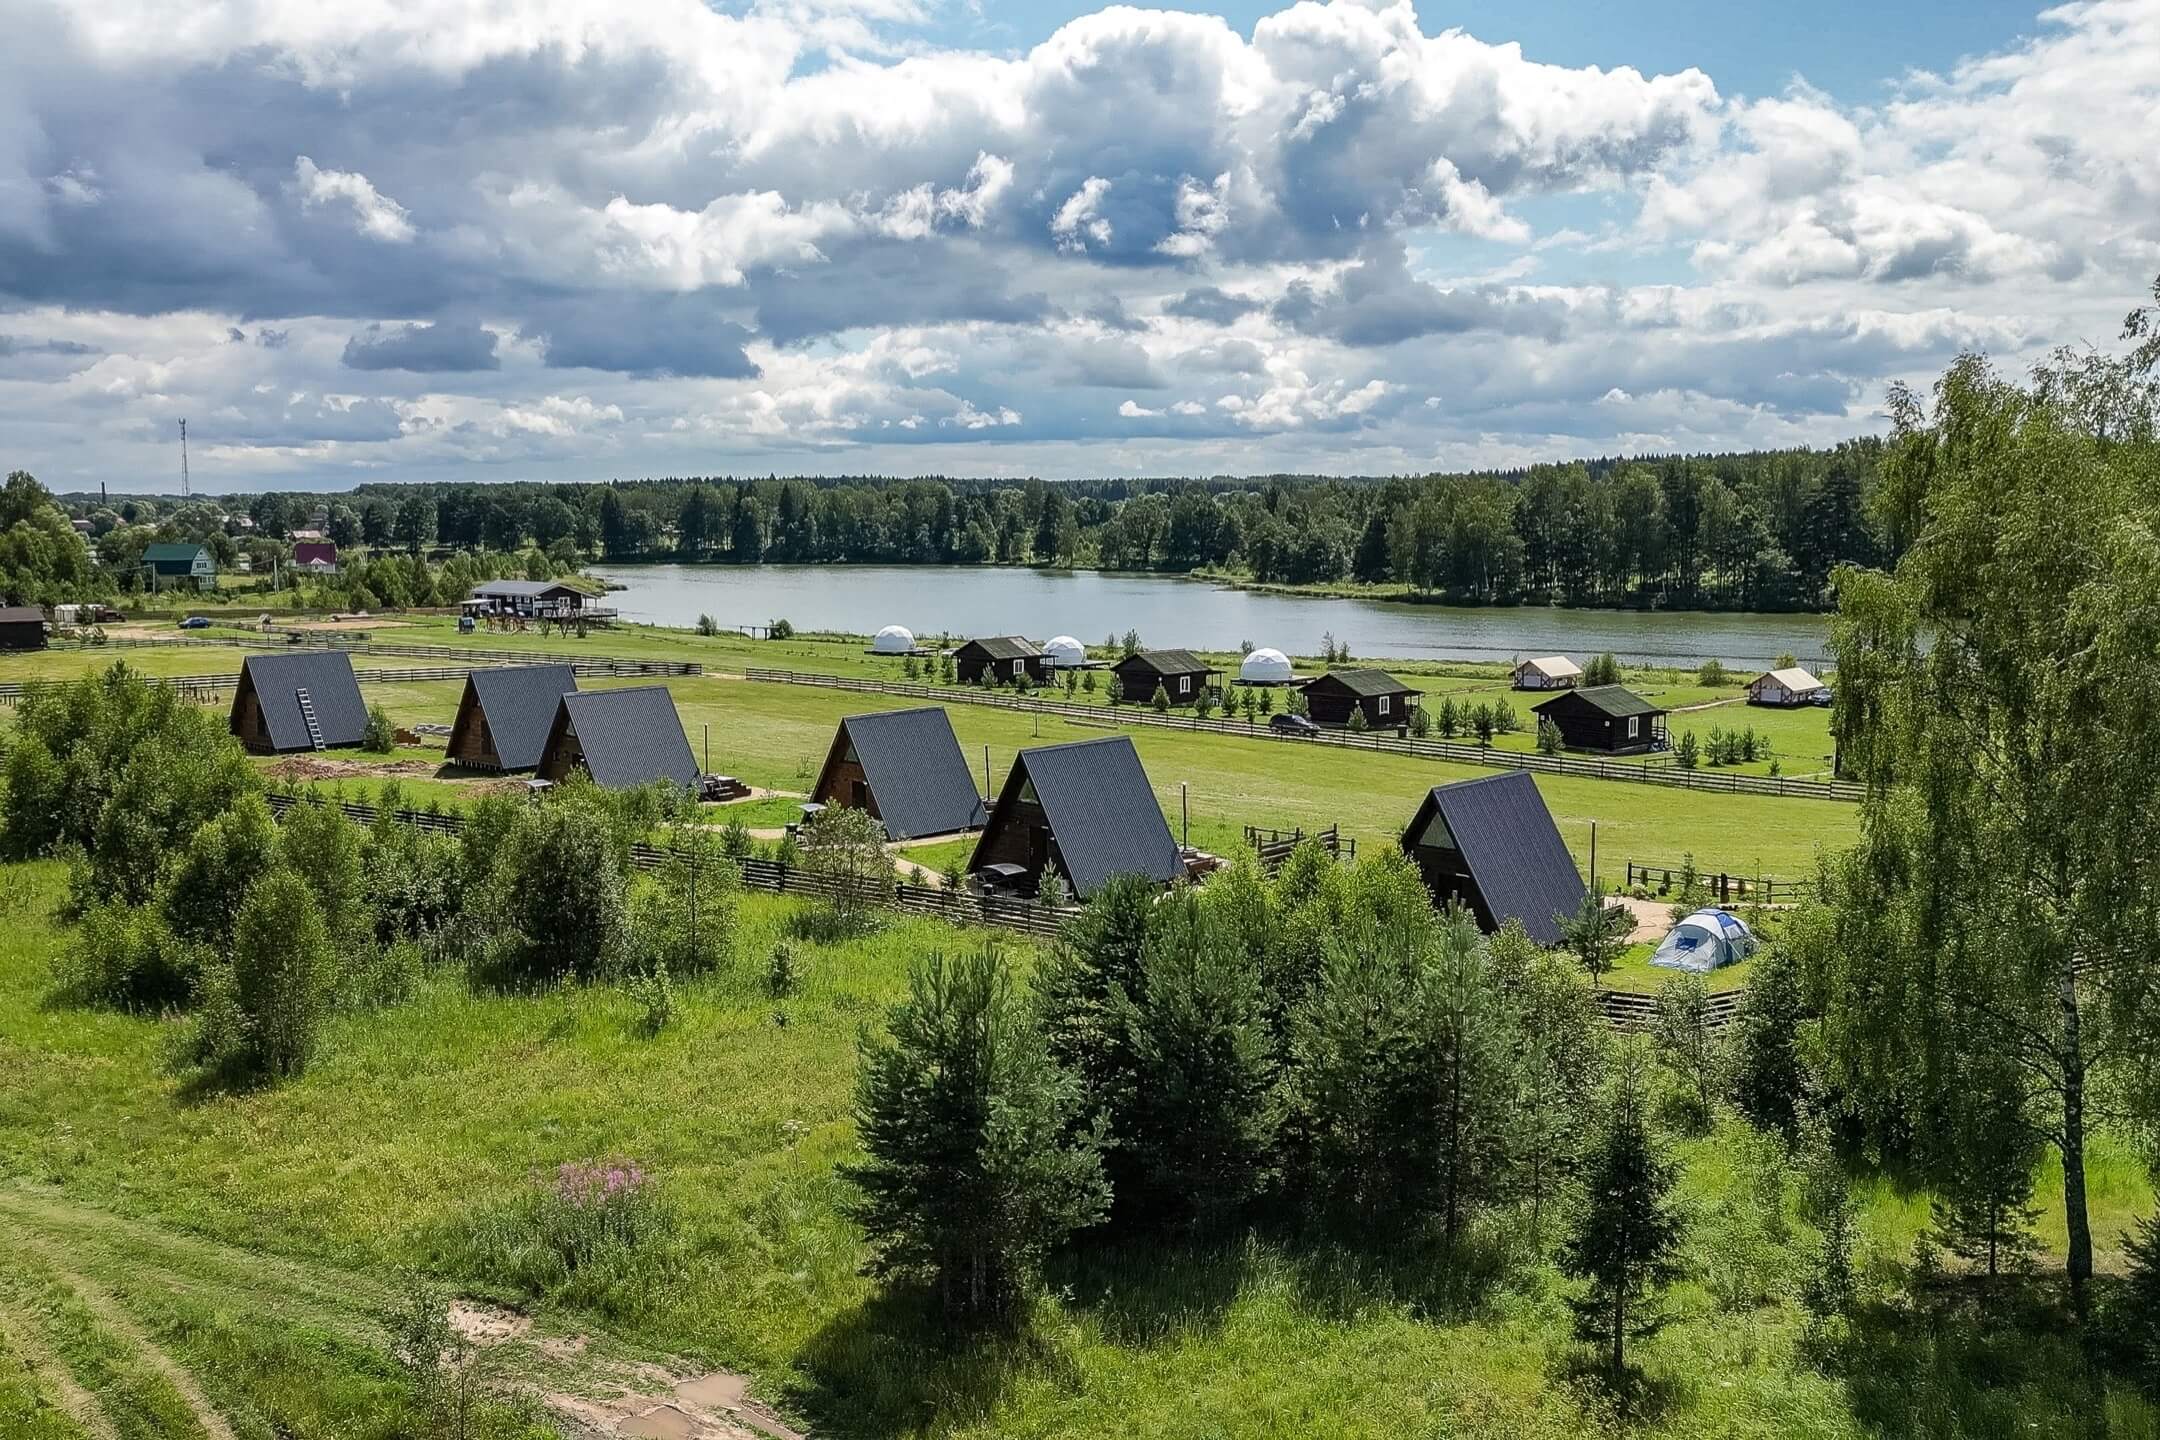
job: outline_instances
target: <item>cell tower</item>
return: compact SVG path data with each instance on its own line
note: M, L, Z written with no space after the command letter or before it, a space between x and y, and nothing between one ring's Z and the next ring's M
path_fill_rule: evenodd
M183 473L182 498L186 499L191 497L191 488L186 441L187 421L182 419L178 421L182 453Z

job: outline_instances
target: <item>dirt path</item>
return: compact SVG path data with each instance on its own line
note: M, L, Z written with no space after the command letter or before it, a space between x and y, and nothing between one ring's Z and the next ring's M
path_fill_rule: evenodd
M81 1275L54 1246L27 1230L17 1231L25 1250L31 1253L65 1283L85 1310L103 1327L132 1350L176 1392L209 1440L239 1440L234 1430L197 1385L192 1375L163 1349L105 1291Z
M12 1352L36 1386L52 1394L58 1408L94 1440L120 1440L119 1433L97 1397L82 1387L62 1360L43 1344L27 1321L0 1305L0 1348Z
M233 1431L188 1374L86 1271L106 1265L127 1276L126 1287L166 1291L256 1315L258 1319L324 1329L376 1349L389 1343L378 1319L391 1300L391 1285L366 1272L246 1249L76 1201L50 1188L0 1183L0 1228L73 1294L85 1313L172 1388L211 1440L235 1440ZM775 1412L747 1395L749 1378L729 1371L703 1369L638 1351L598 1329L567 1330L544 1319L454 1296L447 1317L472 1342L498 1356L519 1387L532 1393L571 1435L609 1440L805 1440ZM56 1388L73 1387L62 1399L71 1410L84 1403L97 1419L82 1422L95 1440L114 1440L114 1432L96 1396L76 1383L69 1371L19 1341L23 1326L0 1313L0 1333Z

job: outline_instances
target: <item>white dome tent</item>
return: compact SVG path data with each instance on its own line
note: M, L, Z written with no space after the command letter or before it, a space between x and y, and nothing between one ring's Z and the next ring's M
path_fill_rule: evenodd
M1076 639L1068 635L1059 635L1050 639L1043 648L1053 667L1060 669L1079 668L1085 666L1087 658L1084 646Z
M1694 911L1671 930L1650 959L1653 965L1703 974L1752 956L1759 942L1739 917L1711 906Z
M1245 684L1278 685L1290 683L1294 678L1290 660L1281 650L1270 648L1258 648L1246 655L1240 665L1239 682Z
M916 649L915 637L907 628L897 625L889 625L880 629L873 638L871 653L885 655L907 655Z

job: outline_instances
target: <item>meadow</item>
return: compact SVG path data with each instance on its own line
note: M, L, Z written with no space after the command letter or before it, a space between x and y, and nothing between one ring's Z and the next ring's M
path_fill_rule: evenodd
M71 1008L51 988L61 867L46 861L5 870L18 917L0 947L0 1232L30 1260L0 1280L0 1406L38 1417L13 1435L96 1434L23 1397L52 1392L50 1357L130 1418L125 1435L206 1435L184 1392L207 1398L242 1437L391 1435L400 1412L378 1313L408 1266L520 1311L583 1356L664 1358L676 1369L717 1365L755 1377L751 1393L820 1434L978 1436L1563 1436L1607 1428L1602 1402L1576 1381L1561 1283L1547 1265L1525 1262L1522 1218L1503 1211L1477 1236L1480 1253L1517 1257L1506 1270L1431 1254L1357 1255L1259 1231L1206 1247L1081 1244L1055 1267L1030 1339L1004 1346L946 1348L919 1302L862 1278L862 1238L841 1214L838 1166L857 1153L850 1109L857 1033L901 996L910 956L975 940L930 921L897 921L871 938L799 949L804 985L784 1000L765 989L762 966L796 901L745 897L733 966L683 987L678 1022L648 1038L622 990L599 986L504 997L435 973L403 1004L335 1017L309 1073L274 1089L202 1094L166 1067L174 1020ZM1650 1435L2064 1434L2098 1402L2116 1435L2154 1435L2154 1410L2118 1388L2081 1380L2043 1306L1980 1325L1911 1316L1885 1293L1926 1220L1925 1200L1881 1176L1860 1181L1862 1304L1850 1358L1819 1365L1803 1356L1792 1247L1778 1244L1793 1198L1765 1199L1763 1147L1730 1118L1679 1147L1691 1239L1669 1326L1639 1351L1656 1401L1638 1431ZM561 1162L633 1159L653 1172L676 1218L677 1244L643 1284L534 1293L509 1281L474 1237ZM2153 1200L2131 1155L2104 1145L2095 1177L2103 1269L2117 1265L2121 1230ZM2042 1239L2060 1245L2060 1219L2043 1176ZM1023 969L1035 952L1006 941Z

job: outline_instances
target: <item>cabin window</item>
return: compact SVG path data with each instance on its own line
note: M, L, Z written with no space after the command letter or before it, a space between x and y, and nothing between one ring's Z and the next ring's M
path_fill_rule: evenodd
M1389 713L1390 697L1385 695L1377 696L1377 714L1384 715Z
M1191 676L1179 676L1179 692L1181 695L1190 693L1191 687Z
M1016 659L1012 663L1012 671L1013 675L1018 676L1022 674L1024 670L1024 660Z
M1637 738L1639 734L1640 722L1640 716L1629 716L1627 724L1627 734L1629 738Z

